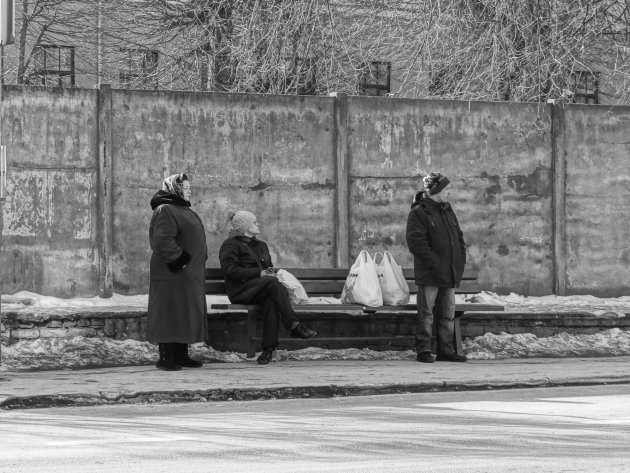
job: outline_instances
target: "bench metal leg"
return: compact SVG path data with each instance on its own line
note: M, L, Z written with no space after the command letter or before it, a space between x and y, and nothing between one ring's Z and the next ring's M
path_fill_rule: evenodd
M455 351L458 355L464 355L461 334L460 319L464 314L464 312L459 311L455 313L454 323L453 340L453 344Z
M256 334L256 315L257 311L253 310L248 310L247 317L247 358L255 357L256 349L254 338Z

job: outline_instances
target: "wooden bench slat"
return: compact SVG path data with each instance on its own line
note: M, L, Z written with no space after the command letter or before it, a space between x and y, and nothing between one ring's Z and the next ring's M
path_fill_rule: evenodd
M415 335L405 335L403 336L364 336L342 337L317 337L309 340L316 342L339 342L359 340L378 341L408 341L415 340ZM279 338L279 342L287 342L299 340L294 338ZM251 338L254 341L262 341L262 337L255 336Z
M328 311L333 312L356 311L386 312L405 311L416 311L416 304L411 304L396 306L391 306L369 307L361 305L349 304L303 304L292 306L295 311ZM487 312L504 311L504 306L491 304L477 303L458 303L455 307L456 312ZM261 307L257 305L218 303L210 305L212 310L238 310L242 311L257 310Z
M320 280L316 281L306 280L301 280L302 285L309 296L315 296L330 295L339 298L343 289L345 281L332 281ZM226 282L207 281L205 287L206 294L217 295L224 295L226 292ZM459 288L455 289L457 294L476 294L480 292L479 288L476 281L462 281ZM410 293L417 294L417 286L412 282L408 282Z
M284 268L299 279L310 280L345 280L349 272L349 269L339 268ZM221 268L206 268L205 280L213 280L222 281L224 277ZM463 280L476 280L478 276L478 272L473 270L465 270L463 276ZM414 281L414 272L413 268L403 268L403 274L405 279Z

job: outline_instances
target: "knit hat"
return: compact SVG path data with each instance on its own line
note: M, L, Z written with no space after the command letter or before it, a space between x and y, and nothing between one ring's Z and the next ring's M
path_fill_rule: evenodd
M445 176L438 172L431 172L423 178L423 183L425 188L428 195L435 195L441 192L451 181Z
M256 216L252 213L248 211L241 210L237 211L229 210L227 212L228 217L228 221L231 223L232 229L242 234L245 234L256 220Z

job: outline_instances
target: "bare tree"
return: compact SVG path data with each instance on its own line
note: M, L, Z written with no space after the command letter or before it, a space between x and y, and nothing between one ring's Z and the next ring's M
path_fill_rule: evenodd
M609 102L628 103L630 69L629 62L630 0L349 0L22 0L22 27L18 33L21 55L16 68L18 84L25 82L33 67L29 46L70 38L85 47L77 53L82 73L97 83L101 80L128 87L290 94L325 94L332 90L361 94L361 83L371 72L370 65L377 60L391 65L391 95L533 102L570 97L585 76L600 82Z

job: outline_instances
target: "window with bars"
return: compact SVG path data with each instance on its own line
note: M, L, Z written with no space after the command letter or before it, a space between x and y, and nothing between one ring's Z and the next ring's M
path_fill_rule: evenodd
M377 96L383 96L390 93L391 85L391 62L377 61L372 61L363 65L363 71L360 84L360 91L362 95Z
M120 48L121 59L119 71L119 79L120 85L127 88L137 86L143 87L158 88L157 67L158 69L159 51L144 49L132 49Z
M583 71L577 71L571 74L571 89L573 92L573 102L587 104L599 104L599 82L600 72Z
M33 54L34 66L33 77L30 83L54 87L71 87L75 85L75 50L74 46L39 45L34 48Z

